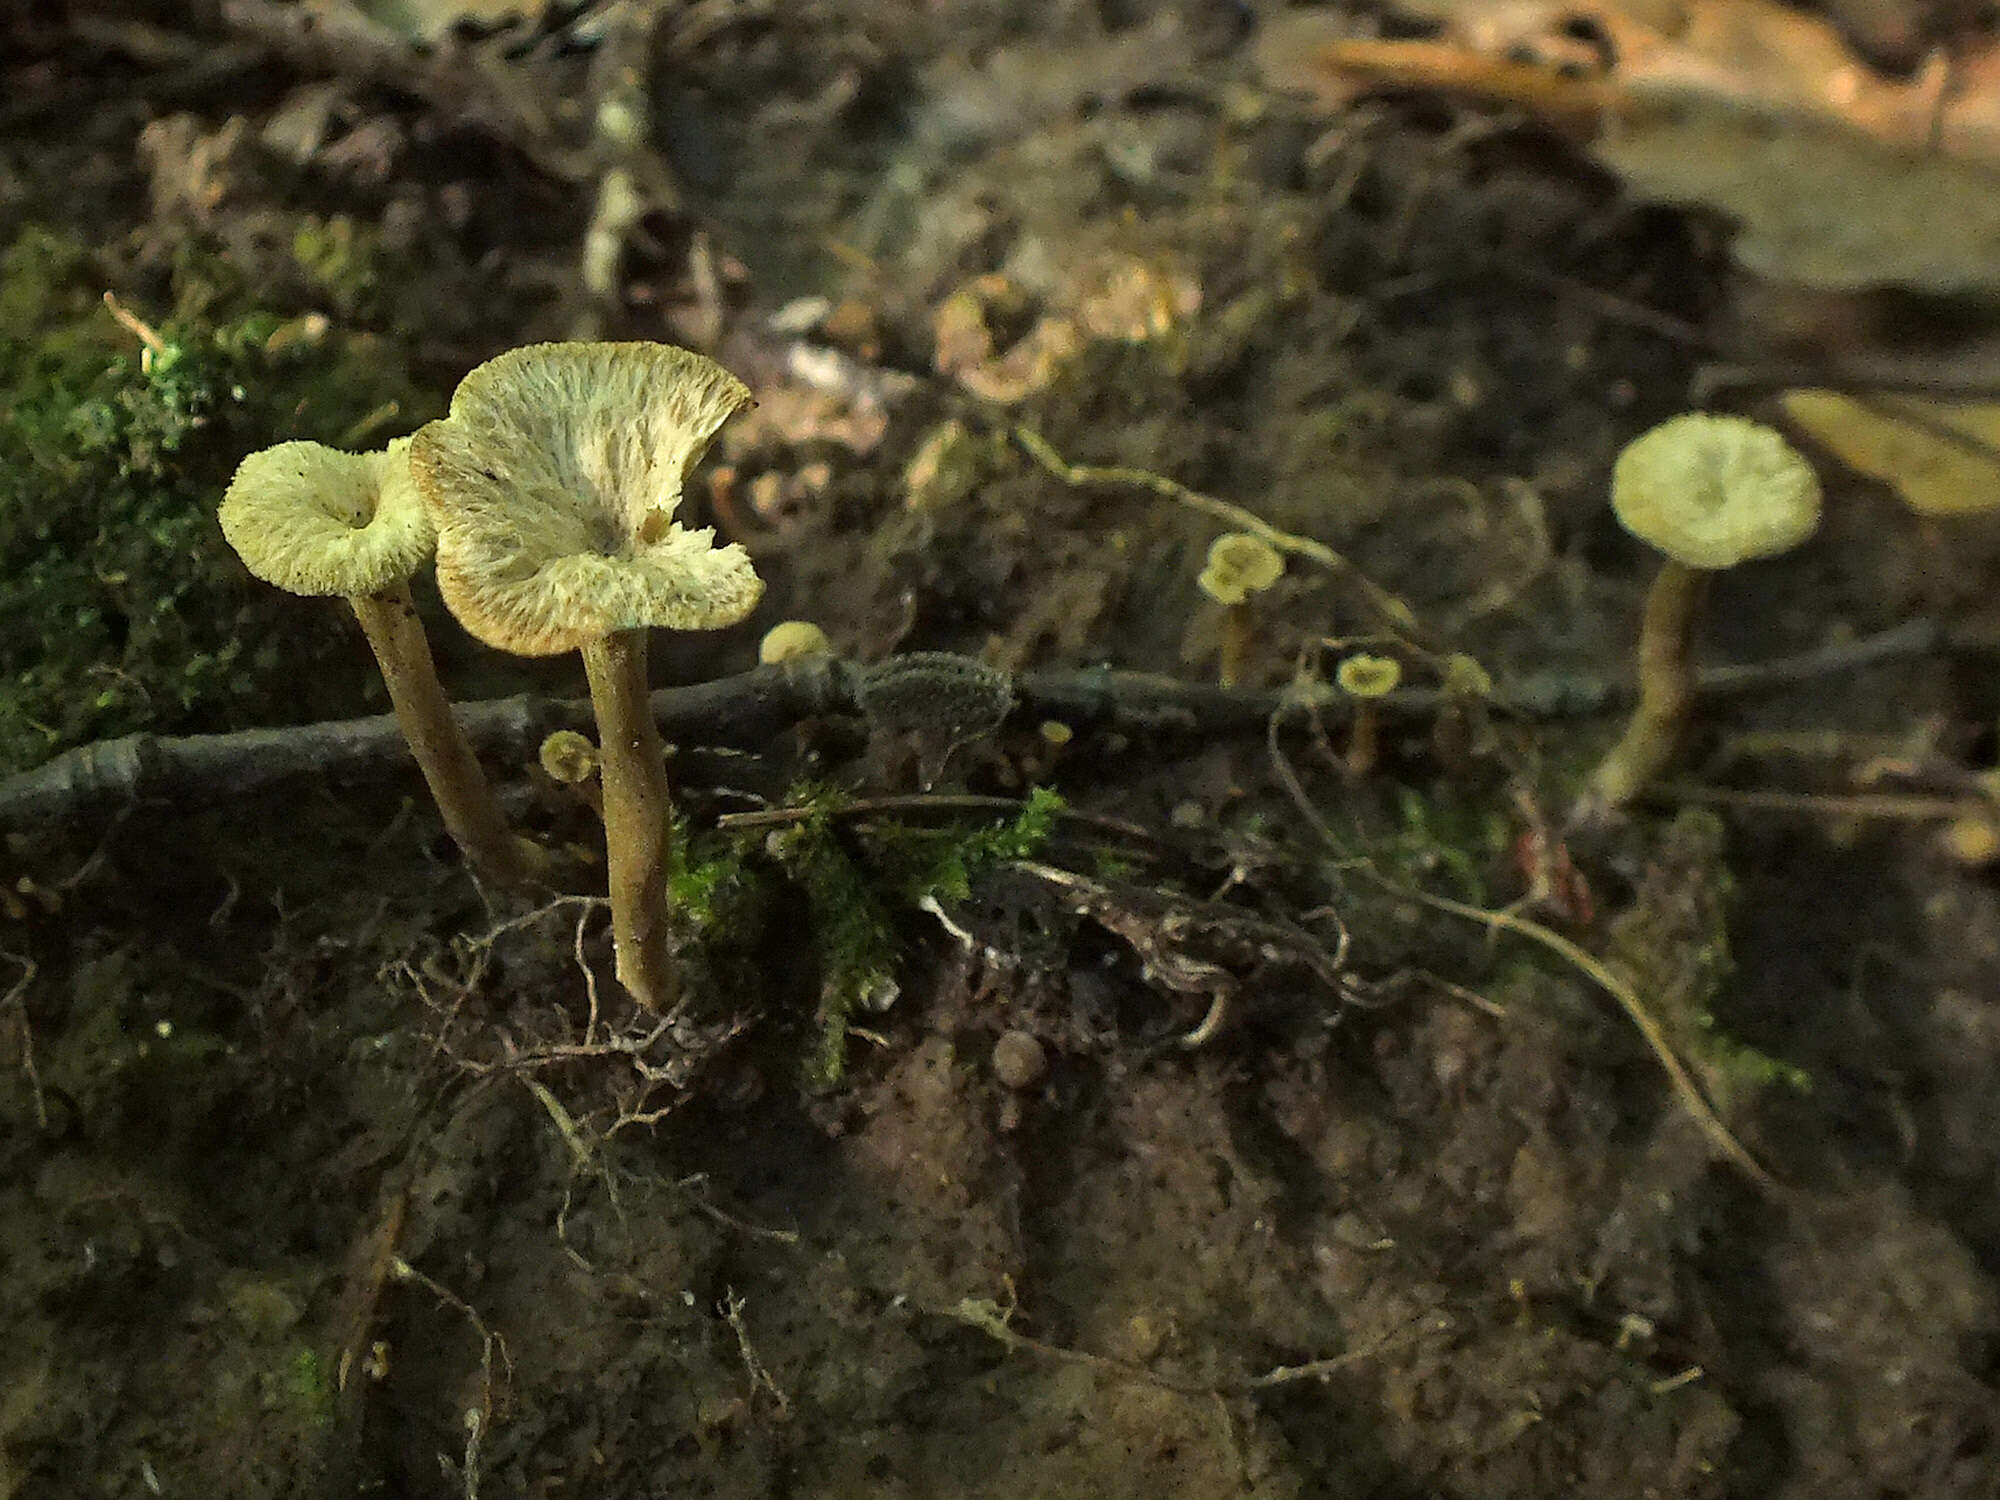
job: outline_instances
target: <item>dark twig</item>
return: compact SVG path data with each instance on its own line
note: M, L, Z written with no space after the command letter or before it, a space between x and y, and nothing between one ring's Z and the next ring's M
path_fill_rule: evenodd
M355 779L398 773L411 762L393 715L354 720L173 738L141 734L79 748L0 784L0 827L28 825L141 799L194 800L227 786L232 797L251 794L300 775L333 774ZM804 718L852 708L851 669L830 661L763 668L734 678L654 693L653 708L664 735L714 744L757 744ZM590 725L588 700L550 700L527 695L456 706L456 714L475 750L522 763L532 756L547 733Z
M864 821L881 818L915 820L986 815L1011 818L1021 812L1024 803L1012 798L964 794L923 793L919 794L856 799L831 810L835 821ZM1064 807L1057 816L1061 823L1150 848L1158 846L1158 836L1140 825ZM721 830L738 832L797 824L819 814L811 807L780 807L749 812L724 814L715 821Z
M187 737L132 736L77 748L0 783L0 828L29 826L140 800L205 800L224 787L234 799L299 776L324 773L352 780L398 774L411 763L393 716L345 721ZM1150 674L1093 669L1079 673L1029 673L1016 681L1012 716L1017 723L1056 718L1076 728L1205 738L1260 733L1286 698L1281 692L1232 690ZM869 669L820 657L653 693L652 708L665 738L704 745L755 747L804 719L862 712L857 691ZM1713 668L1697 677L1698 694L1728 694L1797 683L1933 653L1950 644L1935 622L1916 621L1877 636L1753 666ZM518 697L458 706L456 713L476 751L520 763L530 759L547 733L590 726L588 701ZM1586 717L1618 707L1630 690L1623 685L1576 675L1555 688L1525 684L1500 696L1494 707L1536 719ZM1376 701L1388 722L1422 723L1438 709L1437 692L1413 688ZM1320 716L1338 721L1348 711L1344 699L1316 705Z

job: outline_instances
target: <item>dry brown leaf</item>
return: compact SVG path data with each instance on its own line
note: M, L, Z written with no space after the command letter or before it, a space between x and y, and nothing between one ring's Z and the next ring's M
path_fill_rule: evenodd
M1990 302L2000 296L2000 51L1965 52L1952 72L1941 53L1913 79L1884 78L1859 61L1829 24L1768 0L1509 0L1487 6L1460 0L1416 0L1447 24L1442 40L1419 42L1327 37L1327 25L1270 28L1258 55L1276 86L1305 87L1331 105L1370 85L1426 88L1520 108L1579 140L1644 196L1721 211L1740 226L1732 247L1739 264L1772 285L1844 294L1889 287ZM1608 37L1613 69L1575 74L1578 21ZM1570 72L1517 59L1520 52L1566 63Z
M1707 110L1654 118L1607 134L1593 151L1644 195L1677 204L1698 204L1725 212L1740 225L1732 247L1739 265L1771 281L1824 292L1856 292L1895 286L1930 295L1992 300L2000 291L2000 178L1974 163L1892 149L1852 131L1803 122L1775 131L1739 114Z
M1615 62L1612 78L1631 102L1675 96L1840 124L1891 146L1992 152L1998 146L1977 123L1989 111L1956 77L1942 52L1935 53L1908 79L1878 73L1854 52L1833 23L1775 0L1434 0L1404 0L1403 7L1444 22L1446 37L1491 58L1527 55L1572 69L1588 59L1576 38L1588 32L1603 37Z
M1927 517L1956 518L2000 510L2000 403L1941 402L1909 397L1878 395L1858 398L1827 390L1793 390L1780 398L1787 415L1804 431L1854 469L1888 482L1914 511Z

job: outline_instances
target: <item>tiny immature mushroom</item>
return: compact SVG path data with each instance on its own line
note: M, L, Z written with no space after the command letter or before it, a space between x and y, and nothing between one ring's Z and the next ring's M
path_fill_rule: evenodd
M1784 553L1814 535L1821 516L1821 486L1810 464L1777 431L1740 417L1689 413L1656 426L1627 445L1613 467L1612 506L1623 528L1665 556L1644 604L1638 652L1638 705L1623 735L1592 774L1583 809L1586 818L1601 816L1630 802L1670 763L1694 687L1689 636L1709 574L1745 561Z
M1242 682L1255 640L1255 623L1251 598L1273 586L1284 573L1284 557L1264 539L1248 533L1227 533L1216 538L1207 552L1205 567L1196 580L1199 589L1224 607L1218 679L1222 687L1236 687Z
M1006 1088L1017 1091L1031 1088L1043 1078L1048 1066L1046 1052L1040 1041L1031 1033L1018 1029L1010 1029L1001 1033L994 1045L991 1056L991 1063L995 1077Z
M577 650L583 657L599 731L608 880L619 981L639 1004L663 1010L675 999L667 889L671 808L664 747L647 700L648 628L713 629L740 622L755 608L763 587L740 545L716 546L712 530L686 530L673 520L688 472L725 420L752 399L743 384L710 359L674 346L642 343L554 343L514 349L474 369L459 385L446 418L420 429L411 446L411 470L437 531L438 580L444 603L475 637L502 650L537 656Z
M544 772L555 782L575 788L579 796L602 816L602 798L595 780L599 772L600 758L595 744L580 732L565 729L553 732L544 739L539 750L539 762Z
M824 630L813 622L801 620L786 620L766 632L759 644L758 657L760 664L769 665L800 657L831 654L832 645Z
M377 659L397 719L449 832L480 875L505 885L527 884L544 861L543 850L512 833L443 692L407 581L431 560L436 535L409 476L409 439L399 439L383 452L355 454L300 440L252 453L240 463L217 514L225 537L255 577L296 595L345 597Z
M1401 682L1402 668L1395 658L1358 652L1341 660L1336 668L1336 685L1355 702L1346 762L1348 773L1358 778L1372 771L1379 757L1379 713L1377 701L1395 689Z

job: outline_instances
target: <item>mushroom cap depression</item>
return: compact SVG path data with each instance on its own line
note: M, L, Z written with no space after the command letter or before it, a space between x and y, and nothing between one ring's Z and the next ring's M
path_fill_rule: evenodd
M763 587L741 545L715 546L713 530L688 531L673 521L686 475L726 418L752 400L743 384L714 362L682 348L654 343L552 343L515 349L476 368L459 385L446 418L420 429L411 446L411 469L438 533L437 574L444 602L473 635L490 645L522 655L558 654L617 631L653 626L701 630L733 624L750 614Z
M257 578L292 593L310 596L364 596L409 580L431 558L436 534L409 475L409 439L398 439L384 452L353 454L308 441L291 441L250 454L239 465L217 514L226 539Z
M1402 681L1402 667L1395 658L1363 653L1358 653L1342 659L1336 669L1336 682L1339 688L1350 696L1360 699L1380 698L1393 691Z
M1284 558L1275 548L1261 538L1247 533L1226 533L1216 538L1208 549L1205 568L1197 579L1198 586L1212 598L1226 605L1240 605L1251 595L1262 591L1275 584L1284 572Z
M1712 570L1787 551L1812 535L1819 525L1822 491L1812 466L1777 431L1740 417L1690 413L1662 423L1630 442L1617 458L1612 477L1612 505L1624 529L1674 560L1694 568Z

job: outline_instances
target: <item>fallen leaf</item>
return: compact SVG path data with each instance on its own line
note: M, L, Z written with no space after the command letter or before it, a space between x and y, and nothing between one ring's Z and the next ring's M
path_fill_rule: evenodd
M1896 150L1838 126L1800 123L1780 126L1723 110L1692 110L1682 115L1660 115L1609 133L1592 149L1642 195L1673 203L1706 205L1738 221L1733 253L1744 269L1773 281L1820 291L1851 292L1895 286L1934 296L1961 296L1990 300L2000 293L2000 178L1972 163Z
M1882 78L1852 53L1829 23L1766 0L1414 0L1446 26L1442 38L1424 42L1329 36L1326 24L1272 26L1259 42L1258 59L1273 87L1303 89L1334 108L1370 86L1426 89L1519 108L1587 147L1645 198L1717 211L1737 224L1731 248L1740 266L1771 284L1839 294L1894 288L2000 303L2000 44L1966 48L1953 65L1940 53L1913 79ZM1579 22L1605 38L1605 56L1594 67L1577 62Z
M1780 397L1787 415L1804 431L1854 469L1889 483L1915 512L1930 517L1962 517L2000 509L2000 403L1943 402L1889 395L1854 397L1826 390L1793 390Z

